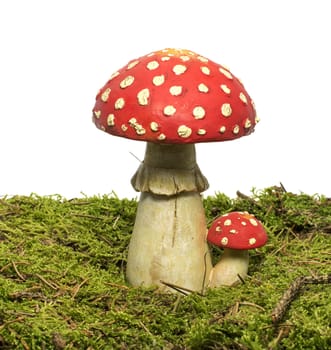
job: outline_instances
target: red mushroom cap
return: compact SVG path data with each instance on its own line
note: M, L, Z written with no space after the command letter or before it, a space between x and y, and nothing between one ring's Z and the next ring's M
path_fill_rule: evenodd
M261 222L252 215L246 212L232 212L223 215L214 220L208 232L207 238L208 242L220 247L242 250L257 248L262 246L266 243L268 238L265 230Z
M118 136L139 140L161 143L190 143L232 140L251 133L257 121L256 113L253 102L240 81L225 67L214 62L191 51L176 49L167 49L154 52L132 61L112 75L110 79L96 96L96 101L93 111L93 120L97 127L106 132Z

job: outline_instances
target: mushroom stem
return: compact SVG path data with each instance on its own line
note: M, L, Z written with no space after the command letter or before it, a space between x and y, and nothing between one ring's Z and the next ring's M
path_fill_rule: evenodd
M210 255L206 239L206 220L200 192L208 187L207 181L201 173L196 163L194 145L160 145L148 143L145 158L132 180L134 188L142 192L138 206L135 223L129 247L126 274L128 282L135 286L159 286L162 291L174 291L161 282L162 281L195 291L203 291L212 267Z
M220 260L213 268L210 274L209 281L209 287L213 288L223 286L233 286L239 283L243 279L247 276L249 259L249 255L248 250L238 250L226 248Z
M204 191L209 187L208 182L201 172L196 162L195 144L186 144L182 145L178 144L157 144L149 142L147 144L144 160L133 177L131 183L135 190L141 192L149 192L160 195L171 196L184 192L196 192L200 193Z

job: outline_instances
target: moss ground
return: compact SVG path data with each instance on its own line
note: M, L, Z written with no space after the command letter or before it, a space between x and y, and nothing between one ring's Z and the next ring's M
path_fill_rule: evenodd
M113 195L66 200L60 196L42 197L34 194L0 199L0 349L241 349L331 349L331 284L307 285L293 301L280 322L273 325L271 313L283 293L297 277L331 274L331 200L322 196L295 195L275 186L261 191L254 191L248 196L240 194L233 200L220 193L204 199L208 222L220 214L235 210L248 210L264 223L270 239L265 247L251 252L249 277L238 287L209 290L203 295L158 294L154 289L131 288L124 279L127 249L134 221L137 201L119 198ZM221 252L211 248L216 261Z

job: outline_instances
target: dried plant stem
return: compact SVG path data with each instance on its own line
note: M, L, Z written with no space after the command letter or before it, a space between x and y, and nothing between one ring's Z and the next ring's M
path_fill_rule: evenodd
M255 200L249 196L243 193L238 190L236 192L237 197L242 199L246 200L254 205L258 206L259 208L260 206L260 204Z
M315 276L309 276L305 277L305 283L308 284L326 284L331 283L331 274L325 274L327 275Z
M299 277L293 282L283 295L277 304L273 311L271 315L273 323L275 323L279 322L288 308L290 304L295 298L304 284L304 277Z
M160 280L160 283L166 285L166 286L171 288L176 291L183 294L184 295L188 295L192 293L196 293L197 294L203 296L203 294L199 292L195 291L192 290L175 284L168 282Z
M8 328L12 334L16 335L15 336L20 342L24 350L30 350L30 347L29 346L22 336L17 332L16 331L16 330L10 327L8 327Z
M41 280L41 281L52 289L54 290L58 290L60 287L53 282L51 282L47 281L44 277L38 274L35 274L35 276Z
M326 275L318 276L302 276L297 278L290 286L283 295L272 312L271 317L274 324L277 324L282 318L285 313L289 307L290 303L293 301L300 291L302 287L306 284L324 284L331 283L331 273Z
M18 271L16 264L13 260L12 262L12 265L16 273L20 279L24 281L26 280L24 276Z
M78 293L81 287L88 282L89 278L84 279L80 284L79 284L74 287L72 293L72 299L74 299Z

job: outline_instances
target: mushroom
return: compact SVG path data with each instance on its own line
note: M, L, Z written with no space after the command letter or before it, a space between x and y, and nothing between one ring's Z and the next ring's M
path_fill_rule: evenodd
M206 239L206 221L201 195L208 187L208 181L201 172L196 162L195 143L232 140L251 133L257 120L253 102L241 83L227 68L189 50L175 49L163 49L133 60L113 74L97 95L93 113L93 120L98 128L110 134L135 140L148 141L144 159L130 182L136 191L141 192L128 253L126 272L128 282L135 286L158 286L163 290L170 290L163 282L174 284L195 291L201 291L205 286L205 278L211 270L211 260Z
M209 280L209 288L218 287L223 285L228 286L233 286L237 284L247 276L249 259L249 254L247 250L263 246L267 241L267 234L261 222L253 215L246 212L231 212L221 216L214 220L208 232L207 237L208 242L225 249L219 262L212 269Z

